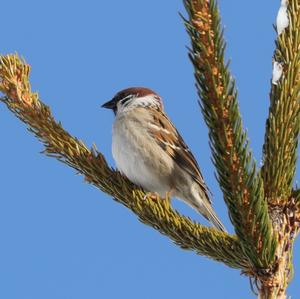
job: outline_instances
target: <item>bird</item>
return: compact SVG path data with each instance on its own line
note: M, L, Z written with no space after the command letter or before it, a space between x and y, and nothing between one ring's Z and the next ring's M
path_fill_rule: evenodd
M199 167L197 161L179 133L165 112L162 99L157 93L150 89L145 87L131 87L122 90L116 94L112 99L102 105L102 107L113 110L115 117L112 132L112 155L114 159L118 170L132 182L146 191L150 193L158 194L161 198L170 197L174 197L179 199L186 203L202 215L220 231L225 232L227 231L213 209L209 190L205 183Z

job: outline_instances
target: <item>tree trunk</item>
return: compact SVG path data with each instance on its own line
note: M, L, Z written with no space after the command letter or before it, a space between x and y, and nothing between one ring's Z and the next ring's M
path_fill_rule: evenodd
M273 223L273 227L278 237L278 245L276 249L276 257L272 269L268 269L267 271L263 271L257 275L257 278L259 290L259 299L287 299L287 295L286 291L289 283L293 276L293 266L292 262L293 252L293 244L298 231L297 208L293 200L284 208L275 207L271 208L270 213Z

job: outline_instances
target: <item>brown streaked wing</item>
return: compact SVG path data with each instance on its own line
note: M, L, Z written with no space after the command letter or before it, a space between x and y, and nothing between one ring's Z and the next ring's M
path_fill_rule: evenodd
M205 183L197 162L195 158L190 150L177 130L173 125L164 112L155 110L151 110L151 114L153 122L150 123L149 130L150 133L158 143L173 159L177 164L191 175L198 183L205 194L207 198L207 200L211 203L209 195L210 192L208 188Z

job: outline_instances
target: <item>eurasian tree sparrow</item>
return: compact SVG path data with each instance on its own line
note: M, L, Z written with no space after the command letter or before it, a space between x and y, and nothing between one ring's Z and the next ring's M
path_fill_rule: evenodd
M147 88L139 87L134 87L120 91L108 102L101 106L105 108L112 109L115 115L115 120L113 125L112 144L112 153L118 169L130 180L137 185L141 186L144 190L157 193L162 197L165 197L167 193L184 201L199 212L217 228L222 231L227 231L214 211L212 207L208 189L204 181L198 165L193 155L176 129L164 112L162 100L159 95Z

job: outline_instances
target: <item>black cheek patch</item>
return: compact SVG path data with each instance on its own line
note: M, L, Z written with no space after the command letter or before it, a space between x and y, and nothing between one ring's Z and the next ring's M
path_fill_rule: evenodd
M121 104L124 105L130 100L132 99L132 97L128 97L126 98L122 100L121 99Z

